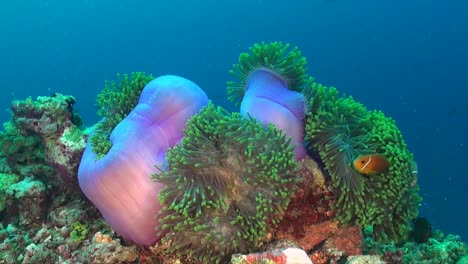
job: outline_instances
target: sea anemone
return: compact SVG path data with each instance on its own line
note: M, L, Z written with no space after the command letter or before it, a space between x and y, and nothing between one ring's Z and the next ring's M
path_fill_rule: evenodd
M398 241L406 237L410 229L410 220L416 217L420 198L418 194L418 187L414 185L414 175L411 171L413 157L394 121L379 111L370 111L350 97L339 97L337 89L333 87L329 88L317 83L312 78L304 92L308 105L306 120L305 140L310 152L322 161L326 170L330 174L337 197L337 201L334 207L336 218L343 223L350 223L362 226L373 225L376 238L380 239L385 238ZM387 157L390 165L386 171L372 175L363 175L352 166L353 162L359 155L379 154Z
M137 104L143 89L150 81L155 78L151 75L147 75L143 72L132 72L131 74L117 75L117 81L106 81L104 89L97 95L97 105L99 106L98 115L102 116L103 120L97 124L90 141L93 151L97 154L97 158L103 157L109 150L113 146L109 138L112 131L131 111Z
M107 131L99 131L103 127L108 127L108 117L113 115L105 115L104 124L97 126L98 131L94 133L88 143L82 158L78 173L79 185L84 193L100 211L105 219L118 234L139 244L148 245L153 244L158 238L154 229L157 223L154 219L162 207L158 202L157 195L164 185L152 181L150 175L155 172L154 165L161 166L164 161L166 150L179 142L182 137L186 122L191 116L199 111L208 101L206 94L193 82L178 76L161 76L148 83L141 92L138 102L130 112L125 112L131 107L133 100L117 105L109 104L109 112L118 113L117 106L124 107L117 120L124 117L113 129L109 137L110 142L108 151L99 147L95 143L102 139L107 140L103 136ZM108 102L125 102L125 94L129 94L128 99L133 98L136 91L126 89L113 93L119 97L114 99L107 95ZM126 78L118 87L133 87L138 90L140 82L130 82Z
M306 154L303 144L303 123L305 104L304 98L301 92L307 80L306 60L301 54L297 47L291 49L289 44L284 45L280 42L267 43L256 44L250 48L250 53L242 53L239 57L239 63L234 65L230 73L239 79L239 82L228 81L228 89L229 99L240 105L240 113L245 116L249 115L255 118L267 127L271 122L278 128L282 129L286 134L292 138L291 144L296 146L296 159L302 159Z
M157 228L160 234L166 234L162 242L173 242L168 252L174 252L180 255L188 255L205 263L217 263L226 261L233 252L244 252L255 249L259 244L267 239L267 234L281 220L300 179L297 174L297 166L289 140L285 134L271 125L266 128L253 118L241 116L238 112L230 114L221 108L209 104L188 121L185 135L180 144L168 150L166 170L154 175L156 181L167 186L159 193L160 201L165 206L158 217L163 217Z

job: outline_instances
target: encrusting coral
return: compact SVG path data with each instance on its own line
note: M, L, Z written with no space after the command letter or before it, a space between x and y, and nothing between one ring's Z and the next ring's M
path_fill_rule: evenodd
M189 120L182 142L167 151L167 170L154 175L155 180L166 185L159 195L161 201L165 206L160 215L163 217L157 228L160 234L165 234L163 241L171 241L172 245L168 250L181 255L186 254L205 263L218 263L229 258L232 253L254 250L259 244L267 239L267 234L279 223L296 188L300 177L297 172L297 165L294 159L294 153L287 136L272 125L265 128L253 118L246 118L237 113L231 114L219 107L216 108L211 103Z
M413 157L404 141L401 133L396 126L393 119L386 117L381 111L370 111L350 97L338 97L338 91L333 87L328 88L311 80L304 93L308 102L308 110L306 120L305 140L311 153L323 162L325 168L332 178L333 185L336 190L337 201L333 208L339 222L357 224L361 226L373 225L376 238L386 238L397 241L406 237L410 227L410 220L417 216L417 209L421 199L418 194L418 187L414 184L415 178L411 171ZM354 168L352 164L354 159L361 155L380 154L387 157L390 165L387 171L371 175L364 175Z
M239 79L238 82L229 81L227 90L229 95L229 99L240 105L240 113L244 116L252 116L262 123L265 127L272 123L278 128L283 130L292 139L291 144L295 145L296 159L300 159L306 156L306 152L303 143L303 122L305 106L304 96L300 93L307 82L308 76L307 77L306 60L297 47L291 49L289 44L284 45L280 42L266 43L256 44L250 48L250 53L242 53L239 57L239 63L234 65L230 73Z
M156 198L163 184L151 181L151 174L155 172L154 165L163 166L166 150L179 142L182 137L186 121L208 103L208 98L201 88L194 83L184 78L171 75L158 77L147 84L141 92L138 102L130 112L113 129L109 137L111 146L107 153L94 151L93 134L89 140L82 158L78 173L79 184L82 191L100 211L106 220L118 234L141 245L151 245L159 239L154 230L157 223L153 217L159 213L161 207ZM124 78L125 90L115 93L121 100L124 94L130 93L129 98L133 97L136 92L130 89L140 90L141 81L130 82ZM133 102L128 102L123 109L129 108ZM99 147L98 151L106 150Z

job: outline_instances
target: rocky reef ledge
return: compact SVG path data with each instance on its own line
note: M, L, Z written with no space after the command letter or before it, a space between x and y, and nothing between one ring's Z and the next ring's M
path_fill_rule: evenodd
M4 129L0 134L1 151L0 158L0 263L198 263L190 257L166 253L172 242L159 242L152 246L139 246L117 235L104 220L99 212L80 191L77 181L77 170L88 136L88 129L84 128L80 118L73 108L75 100L72 96L55 94L35 99L16 100L11 103L11 119L4 124ZM282 220L273 231L268 233L268 239L247 252L238 252L229 257L230 263L312 263L316 264L335 263L458 263L467 263L468 248L456 235L445 236L439 231L432 232L431 237L424 243L409 241L399 244L377 242L372 237L372 231L362 230L358 225L344 225L335 220L332 206L336 201L330 179L318 163L309 158L298 160L298 170L303 179L292 197Z

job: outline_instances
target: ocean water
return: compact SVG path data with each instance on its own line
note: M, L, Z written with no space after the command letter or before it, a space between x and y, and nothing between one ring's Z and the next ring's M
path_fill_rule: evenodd
M2 95L0 99L0 119L3 123L9 119L8 107L11 100L50 94L55 92L74 95L77 101L76 107L88 126L98 121L94 99L104 86L104 79L114 79L117 72L145 71L154 75L174 74L189 78L203 88L214 102L230 110L237 110L226 98L226 81L231 79L228 72L240 53L256 42L281 40L298 46L307 58L310 73L319 82L339 89L372 109L379 109L395 119L419 165L419 182L423 199L419 214L428 218L434 226L446 233L457 233L468 243L468 87L468 2L464 0L278 0L195 1L185 0L157 1L125 0L1 0L0 5L0 75Z

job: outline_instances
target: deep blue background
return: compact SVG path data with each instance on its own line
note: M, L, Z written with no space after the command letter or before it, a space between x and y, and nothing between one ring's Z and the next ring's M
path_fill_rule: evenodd
M95 99L105 80L114 78L117 72L145 71L154 75L175 74L189 78L201 86L215 102L232 110L236 109L226 100L225 83L230 77L227 73L240 54L255 42L281 40L299 46L308 59L310 72L319 82L337 87L341 91L354 97L372 109L380 109L396 120L419 164L421 192L424 198L420 213L432 221L434 226L447 232L460 234L464 240L468 240L468 62L468 2L464 0L333 0L274 0L197 1L183 0L160 1L122 0L59 0L41 1L1 0L0 5L0 108L7 109L12 99L21 99L58 92L75 95L77 107L88 125L97 121ZM6 121L9 115L7 111L0 111L0 121Z

